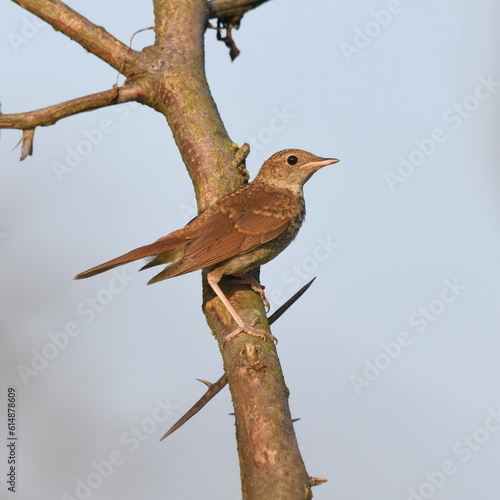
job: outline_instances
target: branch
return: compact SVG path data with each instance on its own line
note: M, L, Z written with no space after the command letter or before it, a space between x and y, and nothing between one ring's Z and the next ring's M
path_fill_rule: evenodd
M308 475L298 447L288 401L289 391L285 383L275 345L271 342L241 334L225 344L224 336L231 327L231 321L224 317L209 287L204 285L204 311L212 331L216 333L224 362L224 369L229 383L236 420L236 430L242 482L243 499L273 498L273 500L303 500L312 498L311 487L319 483ZM269 331L269 326L260 297L252 291L240 290L230 294L224 284L224 293L231 295L231 301L236 310L244 317L259 317L259 327ZM280 308L275 314L273 320L281 315L284 310ZM305 290L301 290L294 299L298 298Z
M22 146L20 162L33 153L33 144L35 127L52 125L59 120L69 116L103 107L135 100L139 100L143 95L142 88L137 85L129 85L122 87L115 86L109 90L78 98L55 105L29 112L3 115L0 112L0 128L23 129L22 141Z
M34 128L38 126L46 126L51 125L63 118L83 112L89 111L108 106L140 99L143 95L142 89L136 85L128 85L123 87L113 86L112 89L77 98L51 106L28 112L9 114L0 114L0 128L17 129L25 130Z
M83 16L59 0L11 0L16 4L31 12L65 35L79 44L89 52L95 55L126 76L130 75L137 71L137 65L140 54L118 40L103 28L92 23Z

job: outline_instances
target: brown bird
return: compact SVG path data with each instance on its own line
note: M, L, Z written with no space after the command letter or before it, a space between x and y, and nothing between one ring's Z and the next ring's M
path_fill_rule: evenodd
M170 264L147 283L151 284L200 269L206 269L208 283L237 323L237 329L225 337L226 342L241 332L261 337L275 338L265 331L245 322L236 311L220 288L219 282L223 276L232 275L251 285L252 289L259 293L267 307L269 306L261 286L253 277L245 273L254 268L270 261L289 245L299 231L305 216L305 204L303 196L303 186L316 170L339 161L332 158L321 158L303 150L287 149L276 153L266 161L253 181L226 195L202 212L184 227L165 236L153 243L136 249L77 275L75 279L86 278L132 261L149 257L153 257L141 270L163 264Z

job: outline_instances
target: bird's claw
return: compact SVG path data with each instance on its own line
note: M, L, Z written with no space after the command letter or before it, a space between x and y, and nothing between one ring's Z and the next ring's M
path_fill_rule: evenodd
M259 321L258 317L250 324L244 323L235 330L227 335L224 339L224 343L228 342L239 334L243 332L260 338L269 339L277 344L278 342L277 338L270 333L262 329L255 328L255 323L256 325Z
M259 295L266 309L266 314L270 309L270 304L265 294L264 289L265 291L265 286L261 285L252 275L248 274L244 274L237 276L237 280L235 280L235 283L240 284L246 284L250 285L251 289Z
M261 285L256 281L258 280L254 280L249 283L253 291L257 293L260 297L263 302L266 309L266 313L269 312L270 308L270 304L264 292L265 286Z

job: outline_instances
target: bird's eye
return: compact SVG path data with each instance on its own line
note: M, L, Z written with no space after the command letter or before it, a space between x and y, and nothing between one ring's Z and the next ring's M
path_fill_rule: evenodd
M289 165L293 165L297 164L298 160L297 156L293 155L289 155L287 159L287 162Z

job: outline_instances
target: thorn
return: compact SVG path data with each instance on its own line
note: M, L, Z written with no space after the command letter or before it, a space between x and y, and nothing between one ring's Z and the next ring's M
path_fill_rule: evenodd
M174 432L189 420L193 416L198 412L219 392L227 385L227 376L224 374L221 378L214 383L209 386L206 392L177 422L161 437L160 442Z
M271 324L281 317L308 289L312 284L315 281L316 277L315 277L305 285L289 299L272 314L269 318L269 324Z
M326 478L314 477L309 477L309 486L313 487L321 484L327 482L327 480Z
M210 382L202 379L197 379L199 378L195 379L202 383L206 385L206 386L210 388L211 387L214 385Z

